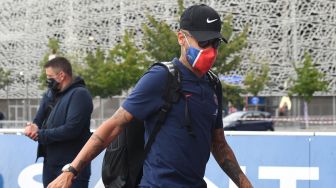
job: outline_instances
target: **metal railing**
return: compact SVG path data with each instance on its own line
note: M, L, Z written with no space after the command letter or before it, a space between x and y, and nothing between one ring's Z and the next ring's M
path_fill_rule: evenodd
M271 118L246 118L241 120L271 120L274 122L275 130L284 131L297 131L300 127L304 127L304 122L305 122L303 117L273 117ZM308 119L310 128L305 131L325 131L336 132L336 124L335 117L329 116L313 116ZM22 120L18 121L14 121L2 120L0 123L0 134L22 134L25 127L28 121ZM99 127L104 120L100 119L91 119L90 128L93 131Z
M17 135L23 134L24 129L28 121L22 120L18 121L12 120L1 120L0 123L0 134L19 134ZM91 119L90 127L91 131L93 131L101 124L96 123L97 121L93 119ZM98 122L100 122L99 120Z
M21 129L25 127L27 122L29 121L20 120L22 121L13 120L15 121L11 120L1 120L0 123L0 128L7 129L18 129L22 128Z

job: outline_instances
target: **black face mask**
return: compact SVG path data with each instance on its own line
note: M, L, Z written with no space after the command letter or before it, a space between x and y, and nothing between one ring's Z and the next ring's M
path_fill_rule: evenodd
M59 86L59 82L57 82L54 78L50 78L46 80L47 86L47 87L53 91L54 92L58 92L59 91L58 86Z

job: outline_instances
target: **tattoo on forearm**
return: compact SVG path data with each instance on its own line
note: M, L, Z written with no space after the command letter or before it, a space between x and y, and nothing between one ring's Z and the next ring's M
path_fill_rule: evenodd
M107 120L103 126L102 127L108 130L109 134L107 135L103 133L94 133L90 138L87 144L88 144L90 149L83 152L84 153L77 165L78 165L78 170L80 170L85 166L101 152L107 145L122 129L122 125L124 125L132 119L132 115L127 112L126 110L121 107L120 107L114 115L113 115L111 119Z
M93 149L89 154L90 159L92 159L97 155L105 148L104 144L104 140L98 135L97 134L93 134L92 137L92 141L94 142Z
M227 144L225 140L224 135L221 131L215 133L213 142L212 147L212 152L215 158L220 166L223 170L232 180L234 182L239 186L241 185L241 175L243 175L239 165L231 149Z
M121 124L123 124L129 122L130 120L126 115L126 111L123 109L121 108L117 110L117 111L113 116L113 118L120 120Z
M240 177L240 170L237 168L241 168L237 166L233 161L229 160L228 160L223 164L222 163L221 168L228 173L228 175L232 180L234 182L238 185L240 185L241 180Z
M78 168L81 169L85 167L89 162L90 161L98 155L104 148L104 141L99 135L95 134L93 134L90 139L91 139L92 142L94 142L93 148L85 157L85 159L79 161Z
M226 147L222 144L218 144L215 146L213 146L213 153L215 157L219 163L220 167L223 169L232 180L234 182L239 185L240 183L240 175L241 171L239 166L235 158L230 154L232 154L232 150L228 147Z
M93 140L102 144L104 144L104 140L98 135L97 134L93 134L92 137Z

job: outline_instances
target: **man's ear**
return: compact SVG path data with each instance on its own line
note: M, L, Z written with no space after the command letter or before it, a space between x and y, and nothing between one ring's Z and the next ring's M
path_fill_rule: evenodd
M66 74L62 71L60 73L61 80L63 81L65 78Z
M185 38L181 31L178 31L177 34L178 42L180 46L183 46L185 42Z

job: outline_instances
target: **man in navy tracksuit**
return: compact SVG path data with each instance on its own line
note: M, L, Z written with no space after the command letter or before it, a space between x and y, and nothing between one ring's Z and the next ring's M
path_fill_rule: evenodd
M79 77L73 78L71 65L68 60L62 57L57 57L47 62L45 66L49 90L52 91L52 101L51 103L46 95L42 101L42 105L34 121L36 123L28 123L24 133L35 141L38 141L39 145L43 147L45 152L41 154L44 158L43 175L43 183L45 187L63 171L71 171L72 169L64 165L72 161L91 135L90 130L90 121L93 108L92 99L89 92L85 87L84 80ZM90 175L90 164L80 173L77 176L72 187L88 187L88 182ZM48 118L42 124L43 118L39 117L39 115L43 114L44 110L48 105L52 105Z

